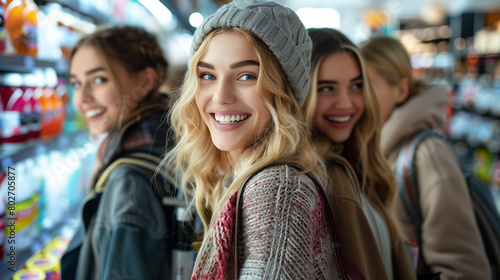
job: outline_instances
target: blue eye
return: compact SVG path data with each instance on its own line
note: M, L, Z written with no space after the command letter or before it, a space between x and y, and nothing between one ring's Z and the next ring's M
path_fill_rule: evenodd
M75 89L76 89L81 87L81 83L79 82L73 82L69 84Z
M333 91L333 87L329 86L325 86L327 87L322 87L318 88L318 91L321 92Z
M96 77L93 80L95 84L101 84L106 82L107 80L106 78L102 77L98 77L100 76Z
M330 86L323 86L325 87L320 87L318 88L318 92L319 96L328 96L333 94L335 89L334 87Z
M215 80L215 76L214 76L210 74L201 74L200 77L201 79L208 80Z
M256 77L250 74L246 74L242 75L239 79L239 80L243 80L244 81L257 79Z
M351 86L351 88L354 92L355 90L355 93L362 92L363 87L363 83L361 81L360 83L356 83Z

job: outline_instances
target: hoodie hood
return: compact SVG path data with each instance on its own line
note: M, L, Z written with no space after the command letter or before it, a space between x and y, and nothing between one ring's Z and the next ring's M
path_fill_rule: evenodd
M445 108L448 103L447 90L442 85L433 85L424 89L424 91L415 95L402 105L394 110L392 114L383 127L381 135L381 146L383 154L387 159L394 150L399 151L399 149L407 140L424 130L432 129L443 130L446 123Z

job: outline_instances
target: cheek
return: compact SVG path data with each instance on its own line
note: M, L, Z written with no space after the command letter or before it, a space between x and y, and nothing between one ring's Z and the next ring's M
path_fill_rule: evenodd
M359 110L359 111L363 112L364 111L366 107L364 98L362 94L358 94L360 95L356 96L356 100L354 101L357 106Z
M81 107L82 103L81 93L78 93L75 91L74 90L72 103L74 107L78 110L78 112L82 113Z
M194 102L199 114L203 120L204 121L206 122L205 118L204 109L204 101L201 95L200 96L200 92L198 92L195 96Z
M314 113L314 119L321 118L322 116L325 112L330 106L332 102L332 100L328 98L324 98L318 97L316 107Z

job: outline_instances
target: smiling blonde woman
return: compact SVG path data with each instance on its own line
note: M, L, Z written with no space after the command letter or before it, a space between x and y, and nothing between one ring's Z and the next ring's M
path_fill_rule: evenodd
M192 54L187 77L171 115L178 143L164 164L174 164L182 171L184 186L194 188L196 205L205 227L205 235L195 265L193 279L222 279L233 278L235 273L246 279L341 279L335 248L326 219L327 202L323 200L312 178L303 173L311 172L318 178L325 178L324 165L310 143L310 131L303 118L300 105L304 100L309 84L308 74L311 44L305 28L292 10L272 2L236 0L222 7L199 27L194 36ZM236 241L235 219L237 193L244 183L245 189L241 198L241 227ZM235 241L239 246L239 252L232 251Z

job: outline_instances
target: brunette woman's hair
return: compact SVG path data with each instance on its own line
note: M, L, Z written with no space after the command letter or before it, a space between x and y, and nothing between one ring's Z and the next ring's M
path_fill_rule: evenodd
M159 86L163 84L166 79L169 64L160 45L155 35L140 27L125 25L112 25L108 26L101 26L93 32L82 37L79 40L73 47L69 57L69 69L71 69L71 64L75 53L83 47L88 46L93 47L109 69L112 77L118 87L118 90L121 95L121 101L120 114L117 125L120 126L123 120L122 114L125 104L125 90L123 87L122 82L117 76L113 66L117 63L123 66L130 74L139 73L147 68L151 68L155 70L157 74L155 85L149 94L141 99L137 97L139 104L138 109L143 105L147 105L157 100Z

